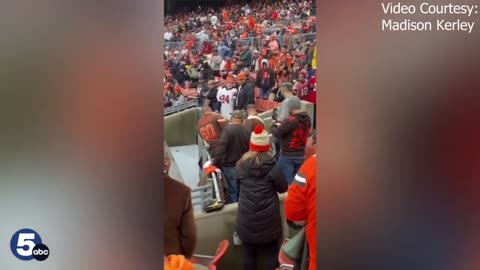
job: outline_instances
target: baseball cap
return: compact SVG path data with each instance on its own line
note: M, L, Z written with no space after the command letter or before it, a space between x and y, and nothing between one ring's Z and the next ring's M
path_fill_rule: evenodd
M209 85L213 85L217 83L216 82L215 80L209 80L208 83Z
M255 109L256 108L254 104L251 104L247 105L246 109L248 110L249 109Z
M245 113L243 111L239 110L236 110L232 112L231 115L232 118L238 118L243 119L245 117Z
M289 91L292 91L293 89L293 84L292 84L288 82L285 82L287 83L284 83L281 85L281 89L285 89Z

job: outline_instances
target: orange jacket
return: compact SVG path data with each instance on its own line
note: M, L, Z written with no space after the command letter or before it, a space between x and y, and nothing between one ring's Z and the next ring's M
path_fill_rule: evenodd
M164 263L164 269L167 270L194 270L192 263L187 260L186 259L183 255L171 255L166 258L166 259Z
M288 220L295 222L306 221L306 235L309 251L309 270L316 270L316 159L316 154L306 160L298 172L288 191L287 197L285 201L285 213Z

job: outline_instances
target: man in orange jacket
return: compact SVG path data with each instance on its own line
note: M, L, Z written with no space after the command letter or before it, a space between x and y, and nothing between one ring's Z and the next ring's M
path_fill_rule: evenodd
M316 155L314 155L307 159L297 173L294 180L289 188L287 197L285 201L285 212L287 220L297 223L301 223L306 222L306 237L309 253L309 270L316 270L316 159Z

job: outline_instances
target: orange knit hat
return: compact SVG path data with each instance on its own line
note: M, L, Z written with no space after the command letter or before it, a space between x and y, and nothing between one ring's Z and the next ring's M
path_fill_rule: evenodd
M177 85L174 87L174 91L177 93L181 93L181 88L182 90L181 86Z

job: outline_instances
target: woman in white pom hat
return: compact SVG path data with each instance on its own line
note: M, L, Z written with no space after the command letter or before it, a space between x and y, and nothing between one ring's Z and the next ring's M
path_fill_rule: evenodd
M278 194L286 192L288 188L288 183L284 175L278 167L275 158L271 155L270 150L271 145L268 133L264 130L262 126L257 126L251 134L249 149L237 163L237 178L240 188L240 192L236 225L236 233L244 246L243 265L242 269L247 270L256 270L257 258L262 258L263 267L260 269L273 270L278 267L278 261L277 257L282 236L282 222L280 214L280 206Z

